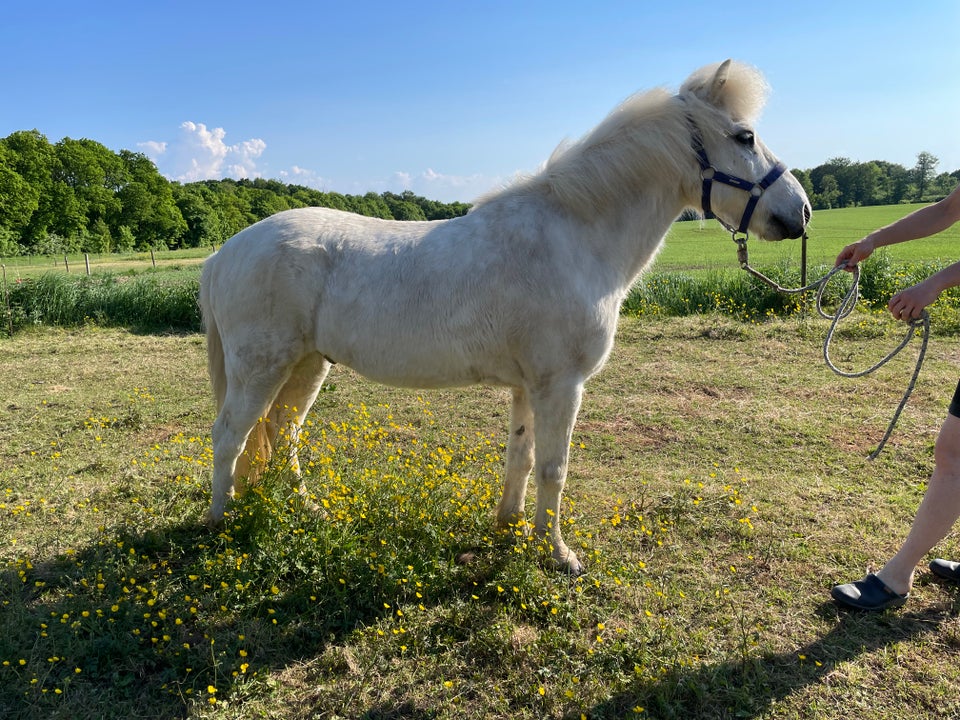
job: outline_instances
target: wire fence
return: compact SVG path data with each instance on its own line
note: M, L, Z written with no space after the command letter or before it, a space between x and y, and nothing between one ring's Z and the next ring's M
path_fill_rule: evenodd
M199 264L215 249L211 247L188 250L153 250L125 253L85 253L75 254L20 256L0 258L0 264L9 280L14 280L37 276L50 272L73 273L91 275L97 272L116 272L139 271L144 269Z

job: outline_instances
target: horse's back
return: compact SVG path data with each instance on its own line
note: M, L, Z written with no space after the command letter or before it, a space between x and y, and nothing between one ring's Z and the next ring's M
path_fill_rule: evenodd
M246 228L227 240L215 257L228 258L214 261L218 264L244 262L264 263L285 253L308 255L319 248L346 250L372 247L391 238L397 241L421 235L443 221L404 222L363 216L330 208L310 207L284 211L268 217Z

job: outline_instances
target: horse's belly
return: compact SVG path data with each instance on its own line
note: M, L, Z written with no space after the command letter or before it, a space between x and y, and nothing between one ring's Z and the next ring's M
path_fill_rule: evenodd
M375 374L357 370L364 378L383 384L398 387L417 389L436 389L477 385L491 385L512 386L516 384L508 382L499 377L490 376L481 374L463 374L444 376L437 374L419 375L407 374Z
M464 386L477 384L519 386L522 380L517 366L507 360L474 357L467 359L453 352L436 349L432 351L405 352L396 350L391 352L381 348L370 348L369 352L344 352L341 358L333 354L327 354L330 360L351 368L366 378L380 383L394 386L426 389Z

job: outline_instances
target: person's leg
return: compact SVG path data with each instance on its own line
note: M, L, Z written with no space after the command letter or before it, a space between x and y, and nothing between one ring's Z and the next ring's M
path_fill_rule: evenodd
M893 591L902 594L909 591L917 563L947 534L960 515L960 417L951 414L945 419L936 443L935 456L935 467L927 490L919 508L908 536L895 556L876 575Z
M958 383L949 411L938 436L935 449L935 467L926 492L914 519L910 532L897 554L886 563L882 570L853 583L835 586L830 593L838 603L846 607L864 610L879 610L902 605L911 587L916 566L926 553L948 533L960 515L960 383ZM960 574L951 562L935 561L934 571L941 576L960 578Z

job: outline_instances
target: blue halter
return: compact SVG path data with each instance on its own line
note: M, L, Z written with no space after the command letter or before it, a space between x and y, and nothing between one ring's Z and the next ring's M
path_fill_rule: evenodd
M736 234L748 235L749 222L763 192L779 178L787 169L785 165L779 161L760 182L753 182L729 175L716 169L710 162L704 147L701 134L693 119L688 114L687 119L691 129L693 149L697 156L701 168L702 188L701 203L704 216L709 219L716 218L732 235L734 240L739 242ZM740 221L739 227L735 229L713 213L711 207L711 197L712 185L714 181L748 192L750 196Z

